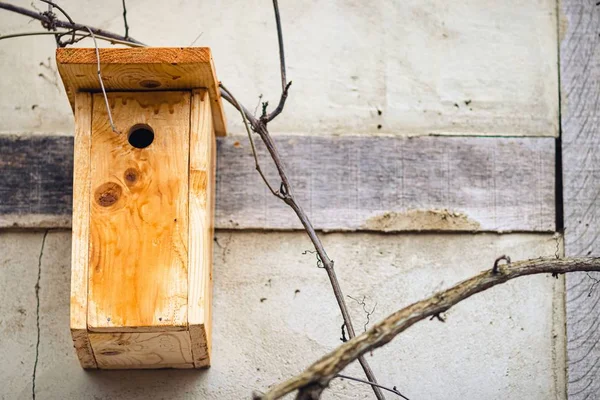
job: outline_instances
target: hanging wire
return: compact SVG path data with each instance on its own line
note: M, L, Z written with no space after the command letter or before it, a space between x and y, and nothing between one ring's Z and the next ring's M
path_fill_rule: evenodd
M89 27L85 26L92 38L94 43L95 50L97 62L97 69L98 77L101 88L105 102L110 124L113 132L120 134L121 132L116 129L112 116L107 96L102 77L101 73L101 69L99 49L97 43L95 35Z

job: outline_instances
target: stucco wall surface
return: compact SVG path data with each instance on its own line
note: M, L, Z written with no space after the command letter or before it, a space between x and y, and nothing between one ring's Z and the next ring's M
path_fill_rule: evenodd
M558 92L556 2L552 0L462 0L451 3L439 0L381 1L324 1L303 0L282 2L281 9L289 78L293 83L285 115L271 124L274 132L327 135L380 133L394 135L451 134L557 136ZM212 48L219 79L251 110L259 101L259 94L274 107L280 92L279 68L275 27L271 2L267 0L190 1L128 0L130 35L152 46L207 46ZM0 41L0 74L11 79L0 79L0 92L8 95L0 96L0 113L4 118L0 131L72 133L71 112L54 65L54 39L50 35ZM64 0L59 2L76 21L123 33L121 1ZM21 16L0 12L0 34L40 30L39 24ZM232 132L243 133L238 115L228 106L229 127ZM15 4L30 7L30 0L18 0ZM94 45L89 40L79 45L89 47ZM41 10L47 6L37 2Z
M68 330L70 259L70 231L49 231L38 269L43 232L0 232L0 373L0 399L31 399L36 350L38 314L40 335L35 384L36 399L224 399L248 398L252 391L264 389L300 371L339 343L341 321L324 272L316 267L314 255L302 253L311 246L303 233L218 231L215 245L213 364L208 371L82 371L75 355ZM535 276L515 280L469 299L448 312L446 322L423 321L402 334L399 339L367 357L382 383L397 387L411 399L564 399L563 280L546 276ZM556 242L551 235L443 235L324 234L325 243L335 263L345 294L365 300L370 309L376 305L372 320L380 319L392 311L490 267L499 254L508 254L514 259L555 254ZM362 385L336 380L325 396L329 399L373 398L369 390ZM366 320L360 306L348 298L359 331ZM362 376L355 364L344 371L349 375ZM39 273L40 307L37 311L35 289Z

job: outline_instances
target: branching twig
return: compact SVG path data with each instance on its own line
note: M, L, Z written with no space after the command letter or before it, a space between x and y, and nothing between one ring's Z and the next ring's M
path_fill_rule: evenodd
M274 111L268 115L266 115L266 106L264 110L262 119L265 124L271 121L282 112L288 95L289 88L293 82L287 82L285 61L285 57L283 41L283 37L280 14L277 0L273 0L273 5L277 29L279 52L282 93L278 104Z
M67 35L73 32L75 30L71 30L67 31L42 31L26 32L10 34L0 36L0 40L31 36L50 35L55 35L58 33L61 35ZM112 44L121 44L132 47L145 47L145 45L122 40L120 40L96 34L96 39L103 40L111 43ZM86 34L77 32L75 31L75 36L80 37L73 42L76 43L85 38L90 37L89 33Z
M367 307L365 300L366 300L366 296L363 296L363 299L359 301L359 300L349 295L347 297L353 300L362 306L363 310L366 315L366 321L364 325L364 331L368 330L367 329L368 323L369 325L371 315L373 314L377 305L377 303L376 302L371 311L368 310Z
M58 28L64 28L79 31L87 31L86 25L73 22L64 21L57 19L52 19L43 13L34 11L18 6L0 1L0 8L33 18L42 22L42 25L48 26L52 25ZM144 44L130 37L127 38L99 28L89 27L90 30L96 35L102 36L104 37L143 45Z
M410 400L400 392L399 392L395 386L392 388L385 387L385 386L374 383L357 378L344 375L340 374L336 374L335 378L347 379L377 387L395 394L401 397L406 400Z
M51 22L51 26L45 26L48 30L56 31L56 27L54 22L56 19L54 14L51 9L56 8L68 19L69 23L74 24L74 22L67 12L63 8L56 4L52 1L48 0L40 0L45 3L48 4L49 8L48 12L45 14ZM64 42L60 42L63 35L59 34L55 34L56 43L58 47L64 47L69 44L76 43L75 30L71 30L72 37L70 41Z
M273 195L283 200L283 196L279 192L274 190L264 174L260 166L257 155L255 145L245 113L235 97L232 95L222 83L220 83L221 89L227 93L230 97L232 101L236 104L236 108L239 110L243 120L251 146L252 151L255 162L255 168L258 172L265 183Z
M494 286L522 276L546 273L565 273L579 271L600 271L600 258L583 258L557 259L553 258L543 258L511 263L495 273L491 270L487 270L444 291L397 311L374 325L366 332L344 343L312 365L299 375L274 387L260 398L264 400L278 399L295 390L313 390L315 386L325 388L332 379L347 366L363 354L385 345L406 329L418 322L432 316L445 312L453 306L473 295L486 290Z
M282 112L290 85L287 81L285 63L283 37L277 0L273 0L277 28L280 62L280 69L282 88L282 94L278 106L275 111L266 117L264 112L262 117L257 119L245 108L237 102L230 91L221 88L222 97L240 111L250 123L252 130L260 136L268 151L275 165L281 180L280 188L278 192L272 190L273 194L278 193L277 197L281 199L295 212L313 244L327 274L350 339L356 336L351 318L347 308L346 302L334 269L334 262L328 256L320 239L307 215L294 196L292 188L279 152L267 128L267 123ZM361 356L357 358L365 374L370 382L377 383L375 376L365 358ZM371 386L378 400L385 399L381 390L375 386ZM314 395L319 395L323 391L316 388L310 392Z

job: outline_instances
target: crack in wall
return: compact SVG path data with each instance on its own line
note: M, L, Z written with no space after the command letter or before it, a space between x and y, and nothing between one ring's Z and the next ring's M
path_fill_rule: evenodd
M38 270L37 279L35 287L36 301L36 320L37 334L34 365L32 375L32 399L35 400L36 398L35 388L36 386L36 376L37 368L39 357L40 333L40 298L39 293L40 287L41 273L41 269L42 261L46 239L48 234L49 230L45 230L43 237L40 251L38 259Z

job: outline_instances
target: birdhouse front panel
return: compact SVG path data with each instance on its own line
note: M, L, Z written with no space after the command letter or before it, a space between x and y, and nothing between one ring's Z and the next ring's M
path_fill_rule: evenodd
M102 93L93 95L92 126L90 158L91 163L90 232L88 305L88 327L90 331L120 332L150 330L160 327L164 330L185 328L187 324L188 218L188 193L190 92L126 92L107 94L114 124L122 133L113 132Z
M224 134L225 121L221 117L219 94L209 49L113 49L100 51L100 64L104 72L106 95L99 90L90 75L96 75L97 61L93 49L59 49L57 55L58 66L74 109L75 119L73 206L73 238L71 284L71 330L76 351L82 366L86 368L202 368L210 365L211 330L212 260L216 154L215 126Z

